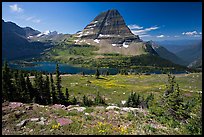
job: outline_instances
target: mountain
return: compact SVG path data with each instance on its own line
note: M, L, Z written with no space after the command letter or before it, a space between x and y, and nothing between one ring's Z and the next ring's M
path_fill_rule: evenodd
M175 54L185 49L187 49L194 46L195 45L199 45L202 40L198 39L182 39L178 40L169 40L159 41L155 41L155 43L163 47L164 47L171 52Z
M77 33L75 36L77 39L75 40L76 44L81 44L85 43L86 44L97 45L100 49L96 52L101 54L103 53L117 53L125 55L131 55L152 54L157 54L151 46L140 39L138 35L134 35L127 26L123 18L117 10L113 9L105 12L100 13L99 15L95 17L93 21L86 26L82 31Z
M19 26L12 22L4 22L4 20L2 20L2 59L6 59L8 60L20 58L37 56L41 54L39 53L42 53L44 49L49 48L47 47L51 46L44 43L38 42L30 42L27 40L27 36L32 35L38 34L40 32L28 27L24 28L19 27Z
M26 37L32 36L40 34L40 31L36 30L33 29L29 27L24 27L26 28L23 28L26 34Z
M200 57L198 58L187 66L190 68L201 68L202 70L202 57Z
M186 62L181 59L176 55L173 53L169 51L165 48L161 46L160 46L154 42L153 41L149 41L149 42L152 46L154 50L158 53L159 56L165 59L169 60L174 63L176 64L183 65L188 65L187 62Z
M201 58L202 58L202 40L200 43L190 47L181 51L176 53L177 56L185 61L189 64L196 60L196 59Z

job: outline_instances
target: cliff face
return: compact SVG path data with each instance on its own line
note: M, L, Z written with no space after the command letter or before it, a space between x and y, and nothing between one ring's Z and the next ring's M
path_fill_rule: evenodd
M80 37L82 39L98 39L102 40L103 39L107 39L111 41L111 43L117 44L121 44L125 42L140 41L139 36L134 35L127 26L123 18L117 10L109 10L105 12L103 12L96 17L94 19L91 23L87 25L81 33L79 33L78 37Z
M138 35L134 35L131 31L127 26L123 18L117 10L113 9L114 10L110 10L101 13L97 16L80 32L79 32L75 35L77 38L77 40L75 40L76 44L86 44L97 45L100 49L96 52L100 54L107 53L117 53L125 55L131 55L135 56L136 55L147 54L151 54L158 55L156 52L149 43L144 42L140 39Z

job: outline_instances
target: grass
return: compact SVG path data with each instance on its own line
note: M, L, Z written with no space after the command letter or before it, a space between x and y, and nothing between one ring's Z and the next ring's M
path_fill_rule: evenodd
M175 122L167 121L162 117L156 117L150 114L146 115L142 113L138 112L136 114L131 112L122 112L119 110L105 110L106 107L96 108L95 106L87 107L84 112L77 112L76 110L70 111L62 109L57 109L50 106L44 107L38 107L34 106L32 110L28 110L17 118L13 113L9 111L2 116L2 120L5 121L2 130L3 134L8 134L5 129L10 129L10 134L17 134L40 135L44 134L49 135L56 135L67 134L74 135L78 134L83 135L104 135L108 134L117 135L121 135L125 134L129 135L138 135L179 134L188 134L183 128L176 129ZM155 95L155 100L159 99L159 96L163 94L165 90L165 86L167 82L168 76L164 74L157 75L118 75L100 76L100 79L96 79L94 75L89 75L85 76L79 75L62 76L62 89L64 93L67 86L71 99L74 95L81 102L84 94L90 98L94 98L99 90L101 96L105 98L106 103L115 104L121 104L121 100L127 100L130 92L134 91L142 95L146 96L152 93ZM188 98L193 98L199 94L194 91L202 91L202 73L194 73L190 74L183 74L175 75L175 80L180 86L181 91L184 95L189 94ZM26 127L19 130L15 128L15 125L25 119L35 117L39 118L43 116L46 120L47 124L43 125L36 124L35 122L27 122ZM72 120L72 124L68 125L60 126L52 130L53 125L58 125L56 118L67 118ZM23 107L18 110L23 111Z
M146 96L151 93L155 94L156 95L161 95L164 91L166 87L168 77L164 74L159 74L161 75L155 74L157 75L118 75L100 76L101 78L100 79L96 79L94 75L83 76L79 75L73 75L65 77L62 77L62 91L65 92L65 90L66 86L69 90L69 94L77 97L77 99L82 99L83 95L85 95L89 97L92 97L96 95L97 91L99 91L101 95L105 97L107 103L112 103L117 104L121 102L121 100L127 100L129 94L133 91L141 94L145 96ZM193 95L196 94L195 91L202 91L202 74L200 73L194 73L192 74L186 74L174 75L176 76L176 80L180 87L181 91L181 92L191 94ZM88 81L92 82L90 83L86 82ZM193 89L193 92L189 92L192 91ZM154 96L157 97L159 96Z

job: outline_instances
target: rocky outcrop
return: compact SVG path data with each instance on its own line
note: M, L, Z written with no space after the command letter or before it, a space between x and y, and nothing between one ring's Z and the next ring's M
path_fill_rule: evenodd
M96 40L96 39L100 40L104 39L108 40L111 44L118 44L129 43L133 41L141 41L139 37L139 36L133 34L127 26L123 18L117 10L113 9L114 10L109 10L105 12L103 12L96 17L95 18L91 23L86 26L82 32L79 32L77 37L81 38L82 39L92 39Z

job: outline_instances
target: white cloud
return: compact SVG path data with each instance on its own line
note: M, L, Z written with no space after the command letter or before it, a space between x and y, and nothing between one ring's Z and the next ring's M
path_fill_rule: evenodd
M153 37L150 35L140 35L140 37Z
M9 6L11 11L14 12L19 12L17 13L23 12L23 9L21 8L16 4L12 5Z
M128 25L128 26L131 30L136 29L142 29L144 28L138 25L134 24L132 25Z
M32 17L28 17L24 20L29 21L31 20L36 17L30 16Z
M160 27L155 26L153 27L147 28L139 30L131 30L133 34L138 35L142 35L147 34L147 32L158 29Z
M201 35L202 35L202 32L198 33Z
M40 23L42 21L39 19L35 19L31 21L35 23Z
M160 36L157 36L157 38L164 38L166 36L162 35L158 35Z
M181 36L176 35L173 37L179 37Z
M197 35L199 33L197 31L193 31L191 32L184 32L181 34L191 36L193 35Z

